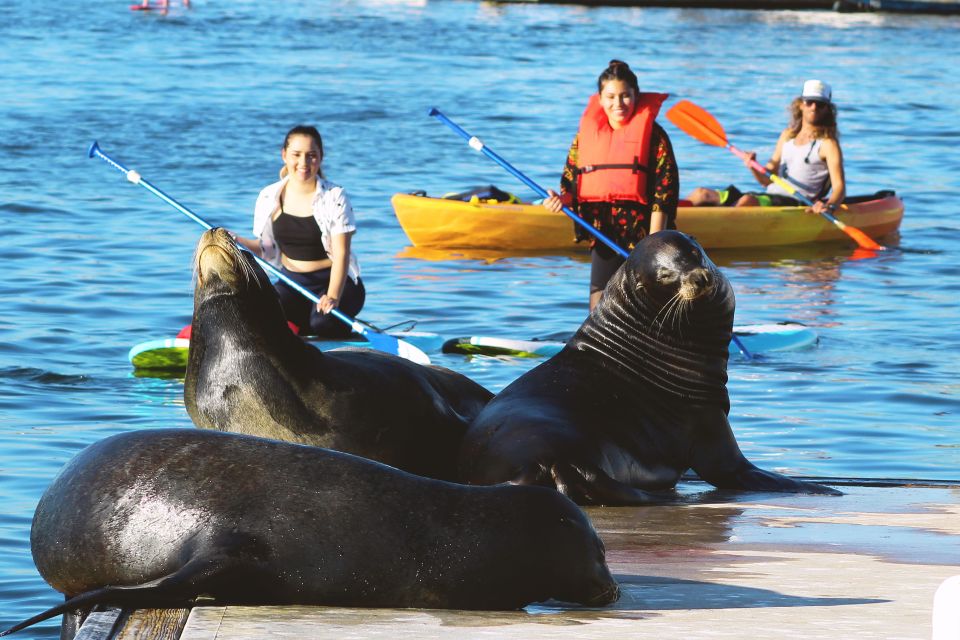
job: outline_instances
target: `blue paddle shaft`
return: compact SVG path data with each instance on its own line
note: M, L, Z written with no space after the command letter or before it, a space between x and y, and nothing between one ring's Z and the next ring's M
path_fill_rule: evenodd
M138 173L125 167L117 161L111 158L102 151L95 141L87 152L89 157L99 157L126 175L128 180L143 187L169 204L208 230L213 228L213 226L141 177ZM261 266L281 279L314 303L319 303L319 298L312 292L306 289L281 272L275 267L258 256L251 254ZM238 244L238 248L249 253L246 248ZM348 319L347 324L353 324Z
M484 154L536 192L541 198L549 198L548 192L488 147L477 138L471 135L435 108L431 108L429 115L435 117L442 122L467 141L470 147ZM628 257L629 253L604 235L598 230L577 215L565 205L561 210L576 223L585 229L618 254L624 258Z
M412 345L386 334L371 331L354 319L335 308L329 312L335 317L351 327L356 332L364 336L375 347L395 354L409 356L411 360L429 363L429 358L421 351ZM102 151L95 140L88 149L88 158L98 157L124 174L130 182L140 185L170 205L208 230L214 228L209 223L145 180L135 171L128 169ZM263 268L277 277L316 304L320 301L316 295L284 274L278 269L238 243L238 248L249 253Z

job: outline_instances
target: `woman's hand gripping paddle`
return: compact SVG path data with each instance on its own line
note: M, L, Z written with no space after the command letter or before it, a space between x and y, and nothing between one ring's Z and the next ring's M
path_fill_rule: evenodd
M687 100L681 100L667 111L666 116L680 129L692 137L706 144L726 148L739 157L748 161L751 167L765 175L792 195L809 206L813 206L813 201L800 192L791 184L779 176L770 173L766 168L750 158L748 154L729 143L723 128L711 114L697 105ZM844 223L822 209L819 214L835 225L857 243L860 248L876 251L885 250L884 246L880 245L860 230Z
M543 198L547 198L549 194L546 190L516 168L495 152L487 147L480 139L470 134L448 118L436 108L431 108L428 115L436 118L447 126L465 140L470 147L488 157L532 189ZM625 259L629 257L629 253L580 217L566 206L561 209L567 216ZM735 334L732 339L745 359L750 360L752 356Z
M430 364L429 357L417 347L407 342L369 327L350 317L336 309L332 309L330 313L351 327L353 331L364 336L374 349L393 354L420 364ZM103 160L124 174L129 181L144 188L205 228L211 229L212 225L145 180L134 170L128 169L102 151L95 141L88 150L88 157L97 157ZM310 291L286 276L279 270L255 254L251 254L263 268L279 278L316 304L320 299ZM237 245L241 250L248 251L243 246Z

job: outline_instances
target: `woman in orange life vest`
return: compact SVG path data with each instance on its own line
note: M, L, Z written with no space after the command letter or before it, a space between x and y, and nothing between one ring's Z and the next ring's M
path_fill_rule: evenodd
M365 291L356 257L351 248L351 239L356 230L355 218L349 198L342 187L326 180L322 173L323 143L315 127L299 125L288 131L280 152L284 165L280 173L281 180L266 187L259 194L254 211L253 240L231 233L235 241L280 269L283 274L318 296L319 302L315 306L304 296L281 280L275 284L287 320L296 325L301 334L337 337L349 335L351 327L328 313L336 307L349 316L356 316L365 302Z
M636 76L625 62L613 59L598 79L598 93L591 96L570 149L561 180L560 195L552 191L542 204L545 208L558 213L564 204L627 252L646 235L665 229L674 229L679 191L678 169L667 133L654 121L667 94L640 93ZM624 261L622 257L575 224L576 241L591 240L590 310L595 307L608 280Z

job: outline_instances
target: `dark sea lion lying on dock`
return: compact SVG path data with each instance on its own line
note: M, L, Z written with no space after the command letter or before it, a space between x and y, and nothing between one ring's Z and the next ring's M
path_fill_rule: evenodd
M63 469L40 500L33 521L31 540L34 560L42 577L69 600L7 631L11 632L56 615L101 604L134 608L186 607L202 596L204 604L267 604L476 609L515 609L550 598L598 607L616 601L620 592L605 563L604 548L587 517L574 503L551 489L518 486L472 487L424 478L349 454L248 436L192 429L160 429L119 434L95 443L78 454Z
M605 289L603 299L562 352L517 379L496 396L472 422L460 452L460 479L472 484L517 483L554 486L581 504L626 505L668 501L676 497L648 493L672 489L684 472L691 468L704 480L722 489L837 494L836 490L759 469L742 456L728 421L727 362L735 308L733 288L693 239L678 231L661 231L642 240Z
M196 281L191 341L183 395L187 410L197 427L248 434L340 450L377 460L420 475L453 480L459 444L469 422L493 395L465 376L441 367L420 365L393 355L366 349L344 349L323 353L289 331L277 294L268 277L250 254L240 251L224 229L213 229L202 234L195 255Z

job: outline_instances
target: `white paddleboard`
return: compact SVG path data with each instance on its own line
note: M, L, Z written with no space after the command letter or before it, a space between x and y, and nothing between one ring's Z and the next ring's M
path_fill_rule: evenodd
M802 324L785 322L772 324L739 325L734 327L734 333L744 347L751 355L809 347L818 341L818 334L812 329ZM478 355L506 355L516 357L549 357L559 352L565 345L565 341L549 340L520 340L488 336L469 336L448 340L442 344L443 353L454 353ZM731 341L729 348L731 354L740 354L740 350L735 341Z
M129 361L137 371L158 371L170 374L184 373L187 366L190 340L183 338L174 338L147 341L138 344L131 348L128 354ZM425 352L438 351L444 342L442 337L433 333L413 331L396 331L388 334L409 343ZM341 340L322 339L306 337L305 340L323 351L344 347L369 347L369 343L357 337Z

